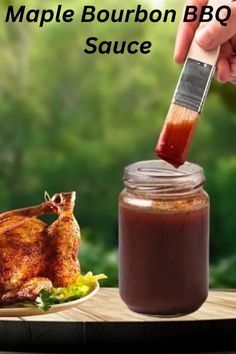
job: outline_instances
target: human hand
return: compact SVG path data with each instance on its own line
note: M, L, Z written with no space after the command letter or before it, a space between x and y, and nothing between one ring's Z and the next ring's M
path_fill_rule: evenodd
M236 84L236 1L229 4L231 8L231 16L227 23L227 26L222 26L218 21L214 20L209 23L202 25L198 29L199 23L198 21L181 23L178 32L176 40L175 52L174 56L177 63L183 63L185 59L194 36L197 43L203 48L207 50L210 50L221 46L221 48L215 74L216 79L220 82L224 82L228 81L232 83ZM208 0L189 0L186 4L191 6L194 5L198 7L199 11L201 10L202 6L207 5Z

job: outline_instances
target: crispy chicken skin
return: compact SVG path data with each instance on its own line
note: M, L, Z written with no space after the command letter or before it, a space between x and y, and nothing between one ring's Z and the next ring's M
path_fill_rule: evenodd
M14 302L34 300L42 289L50 290L53 285L63 287L72 284L80 274L80 268L77 256L80 244L80 230L77 222L73 215L73 211L75 200L75 192L55 194L52 198L47 197L46 201L39 205L31 207L7 212L0 215L0 303L14 303ZM58 214L58 219L50 226L37 218L39 215L50 214Z
M8 304L16 302L27 301L31 301L35 299L40 292L40 291L44 289L49 291L52 287L53 286L51 281L47 278L41 277L36 277L28 280L23 283L19 286L5 293L1 298L1 302L4 303Z

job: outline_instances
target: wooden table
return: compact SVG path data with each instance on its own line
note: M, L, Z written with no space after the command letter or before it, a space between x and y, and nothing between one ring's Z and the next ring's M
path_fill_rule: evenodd
M55 314L39 316L0 319L0 351L65 352L76 352L81 353L97 351L112 353L126 349L131 344L136 348L146 353L151 350L149 345L153 344L156 352L184 352L231 351L236 349L236 292L211 291L205 304L196 312L186 316L175 318L161 318L133 313L122 303L119 297L118 289L102 288L98 294L87 302L78 307Z

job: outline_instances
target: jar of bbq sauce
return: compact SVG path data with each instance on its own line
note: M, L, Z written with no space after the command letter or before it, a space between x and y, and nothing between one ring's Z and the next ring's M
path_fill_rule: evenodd
M124 180L125 188L121 193L119 199L119 278L120 294L123 301L134 311L142 313L164 316L177 316L193 312L201 306L207 297L208 293L209 229L209 199L207 193L202 189L205 180L203 170L200 166L187 162L176 170L172 165L160 160L138 162L127 166L124 171Z

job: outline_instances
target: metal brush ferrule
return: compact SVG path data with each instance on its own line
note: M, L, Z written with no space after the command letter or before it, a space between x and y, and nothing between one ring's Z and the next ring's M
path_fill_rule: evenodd
M182 106L194 111L201 113L208 91L210 86L211 80L214 74L215 70L215 66L211 65L189 58L185 62L182 72L173 97L172 103Z

